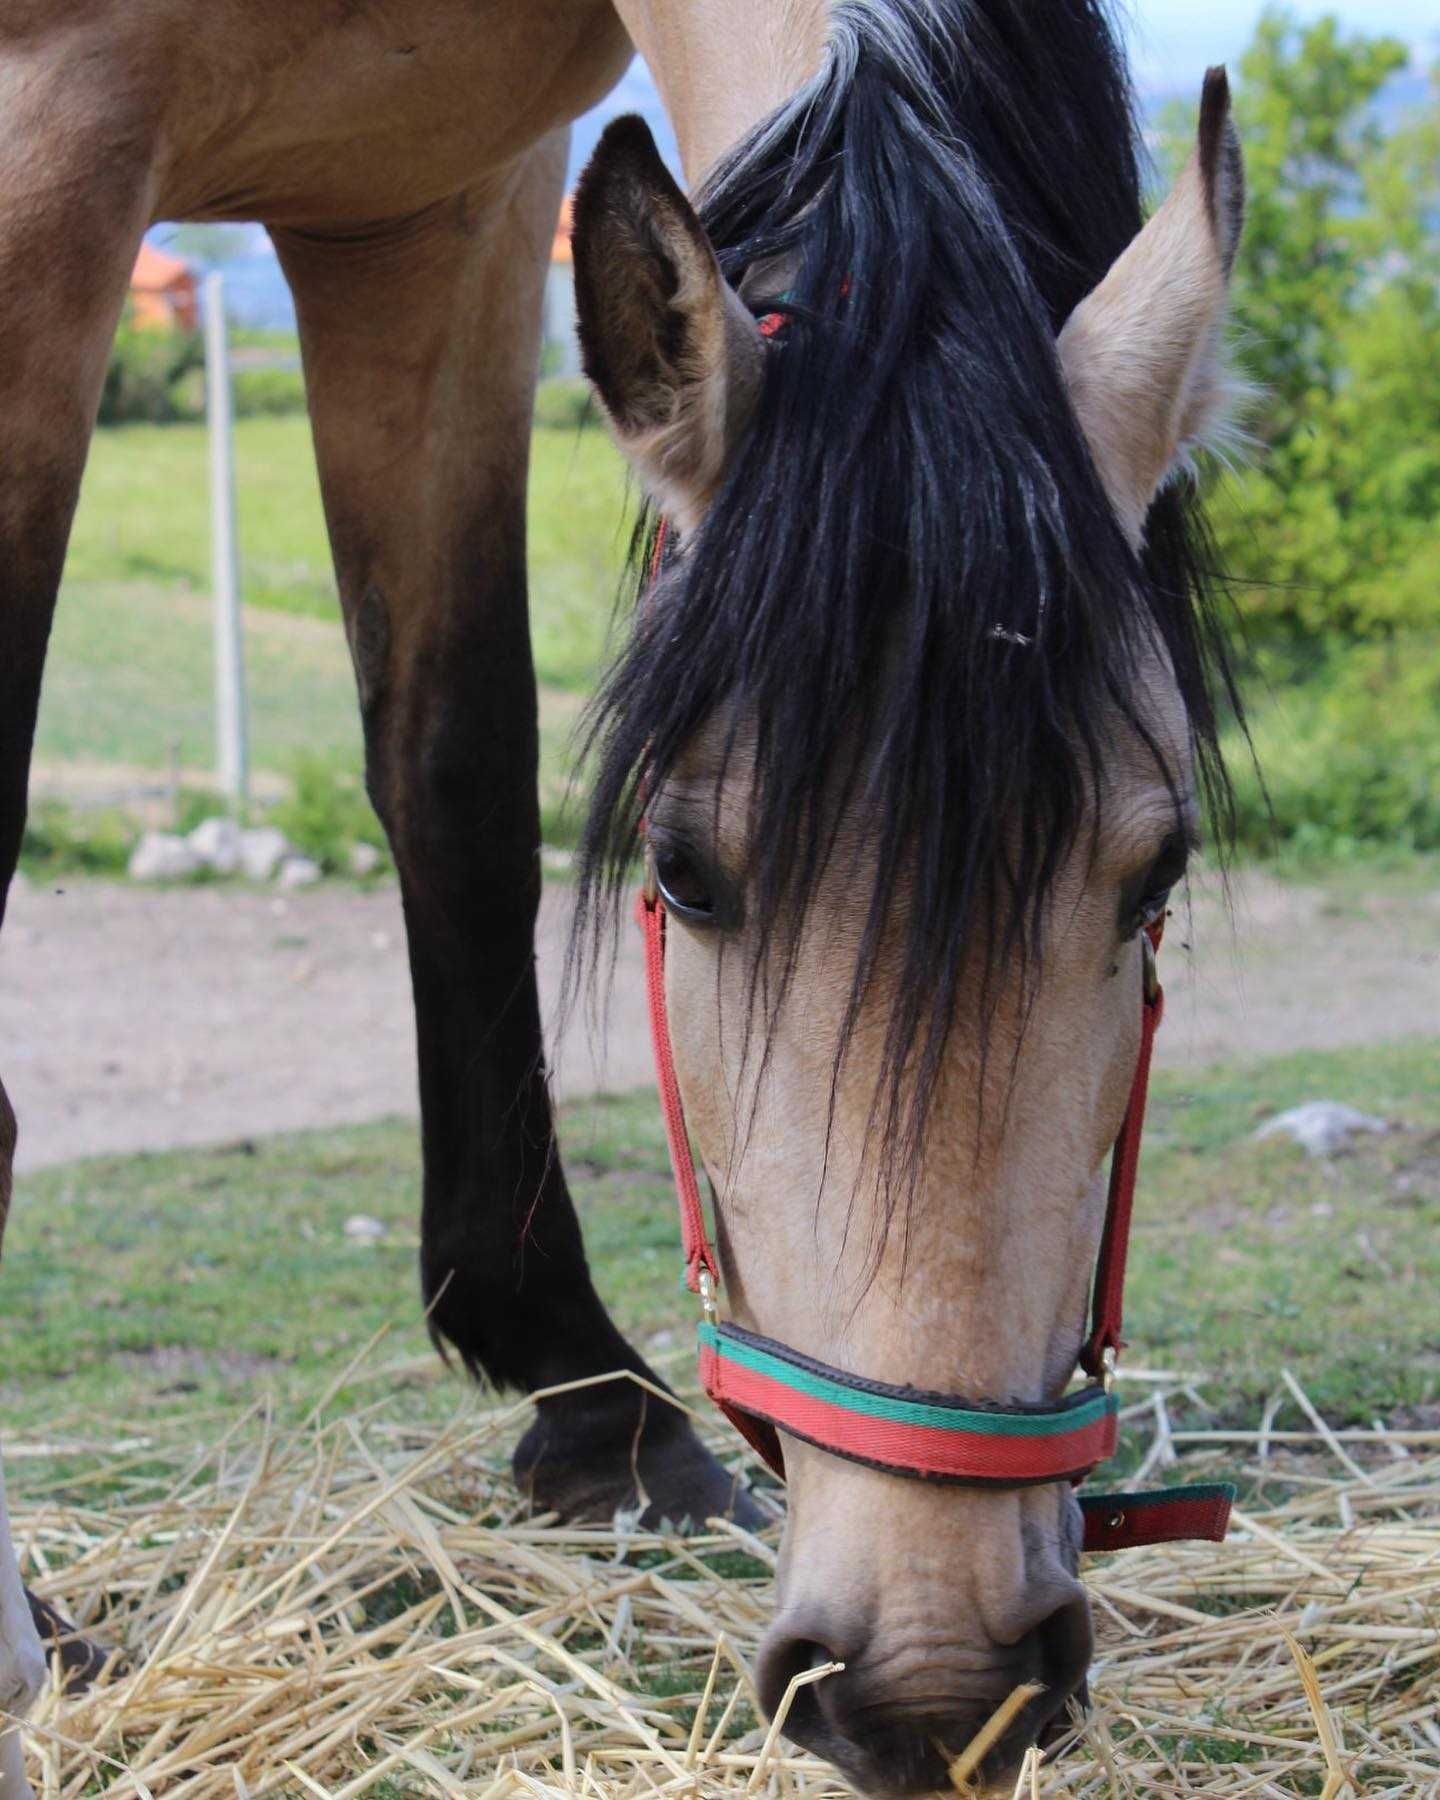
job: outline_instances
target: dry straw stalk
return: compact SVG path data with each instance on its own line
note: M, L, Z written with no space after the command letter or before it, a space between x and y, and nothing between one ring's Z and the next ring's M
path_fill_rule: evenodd
M188 1800L259 1800L259 1796L531 1796L786 1795L811 1800L846 1791L829 1768L794 1749L758 1715L750 1669L771 1601L774 1544L719 1525L687 1539L615 1527L582 1531L525 1515L506 1477L506 1453L525 1409L470 1410L447 1427L409 1425L384 1405L279 1430L258 1413L198 1455L192 1437L140 1433L57 1491L18 1446L16 1534L30 1583L129 1659L129 1669L80 1699L47 1694L27 1733L32 1777L46 1800L93 1794ZM1028 1764L1017 1792L1029 1796L1440 1796L1440 1431L1338 1445L1318 1414L1280 1446L1268 1428L1251 1473L1264 1475L1228 1545L1152 1548L1095 1561L1086 1572L1100 1635L1091 1718L1062 1748ZM716 1450L734 1458L737 1446L717 1429Z

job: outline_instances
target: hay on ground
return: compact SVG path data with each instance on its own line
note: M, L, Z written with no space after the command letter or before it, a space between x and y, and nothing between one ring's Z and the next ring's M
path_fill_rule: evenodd
M506 1455L524 1408L470 1409L448 1427L407 1425L394 1403L280 1430L258 1415L200 1448L164 1433L132 1440L47 1498L25 1477L38 1463L11 1459L16 1535L28 1581L96 1635L125 1647L130 1668L81 1698L46 1695L28 1733L34 1782L47 1800L84 1794L244 1800L248 1796L630 1796L762 1793L814 1799L847 1791L825 1764L795 1750L759 1716L750 1669L772 1602L774 1543L726 1526L683 1539L626 1528L580 1530L525 1516L506 1475ZM1153 1466L1186 1447L1186 1476L1244 1463L1258 1484L1227 1546L1157 1547L1094 1560L1086 1571L1100 1635L1091 1717L1066 1747L1029 1767L1016 1793L1051 1796L1440 1795L1440 1432L1338 1434L1288 1396L1298 1431L1277 1429L1275 1408L1249 1436L1171 1431L1163 1380L1128 1410L1154 1422ZM734 1459L736 1442L714 1427L716 1450Z

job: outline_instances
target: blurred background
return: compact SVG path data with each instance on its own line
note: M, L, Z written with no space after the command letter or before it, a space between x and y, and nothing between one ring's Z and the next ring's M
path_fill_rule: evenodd
M398 901L380 830L364 798L353 688L320 511L289 296L262 229L161 226L149 234L120 330L74 532L45 685L22 871L0 955L0 1018L25 1174L6 1247L7 1380L20 1409L109 1391L118 1343L137 1395L207 1393L264 1371L302 1387L384 1317L412 1321L415 1171L412 1027ZM1127 26L1157 186L1190 136L1203 67L1229 62L1249 171L1250 215L1236 280L1237 357L1262 395L1231 467L1206 469L1218 555L1232 582L1234 645L1264 785L1236 727L1229 731L1238 808L1232 905L1203 871L1167 959L1173 1000L1149 1164L1161 1198L1137 1263L1136 1333L1158 1357L1224 1356L1236 1407L1251 1406L1283 1356L1315 1378L1342 1418L1379 1406L1433 1407L1440 1387L1436 1291L1440 1204L1440 105L1434 5L1388 0L1265 11L1248 0L1139 0ZM570 735L602 663L626 534L625 476L577 381L566 218L556 224L530 488L531 598L542 715L546 885L540 964L554 997L580 796L573 792ZM571 1159L602 1279L627 1325L663 1345L678 1309L670 1265L673 1225L634 972L624 963L607 1046L572 1030L558 1059ZM233 445L250 759L240 868L217 775L202 287L214 272L223 278L235 416ZM640 64L575 132L572 176L609 115L639 109L672 147L648 74ZM1354 1108L1318 1151L1253 1138L1266 1121L1311 1101ZM297 1294L290 1257L304 1239L314 1279ZM1226 1235L1220 1251L1176 1222L1199 1217ZM95 1263L103 1261L109 1309L93 1308ZM1216 1300L1213 1256L1231 1262Z

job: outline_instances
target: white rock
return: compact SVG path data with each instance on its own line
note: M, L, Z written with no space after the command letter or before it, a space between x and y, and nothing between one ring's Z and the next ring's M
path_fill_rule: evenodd
M234 820L223 816L214 816L204 820L190 832L187 841L202 864L221 876L233 876L241 866L241 829Z
M382 853L374 846L361 840L351 844L349 855L349 867L352 875L362 879L377 873L383 861Z
M290 891L319 883L324 873L319 864L310 858L300 855L292 854L286 856L279 866L277 878L278 885L284 890Z
M265 882L272 878L283 861L291 852L291 847L283 832L274 827L265 826L243 830L239 835L239 855L240 867L246 877L252 881Z
M1383 1133L1389 1129L1389 1121L1361 1112L1347 1104L1325 1100L1318 1100L1303 1104L1274 1117L1259 1128L1254 1135L1260 1141L1287 1136L1313 1158L1330 1156L1346 1146L1355 1135Z
M178 835L151 831L142 835L129 859L128 872L131 879L138 881L160 881L183 880L196 873L201 866L200 859L185 838Z
M388 1234L388 1226L383 1222L367 1215L354 1215L347 1219L343 1228L346 1238L357 1242L369 1244L382 1240Z

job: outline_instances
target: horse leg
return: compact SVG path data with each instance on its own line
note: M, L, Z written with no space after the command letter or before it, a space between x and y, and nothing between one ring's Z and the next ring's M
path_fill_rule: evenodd
M533 937L540 892L537 705L528 626L525 556L525 488L543 283L562 184L565 133L558 133L491 180L407 220L357 233L275 232L297 302L323 495L363 715L368 790L388 833L400 875L417 1020L423 1152L422 1281L434 1333L454 1347L472 1372L523 1392L622 1370L656 1381L610 1320L592 1285L556 1146L542 1049ZM678 1520L751 1505L702 1449L677 1408L626 1380L545 1400L516 1457L516 1475L538 1504L571 1516L603 1517L647 1494L653 1514Z
M154 120L110 78L101 56L76 60L64 48L49 59L23 40L0 66L0 919L22 841L30 759L44 656L65 547L113 333L149 208ZM45 1659L19 1575L0 1494L0 1788L5 1800L28 1795L14 1720L23 1714L44 1675ZM0 1085L0 1239L11 1196L16 1119Z
M46 1671L46 1661L38 1633L32 1623L26 1595L20 1580L16 1555L10 1534L3 1475L0 1468L0 1800L27 1800L31 1793L25 1774L19 1724L40 1692Z

